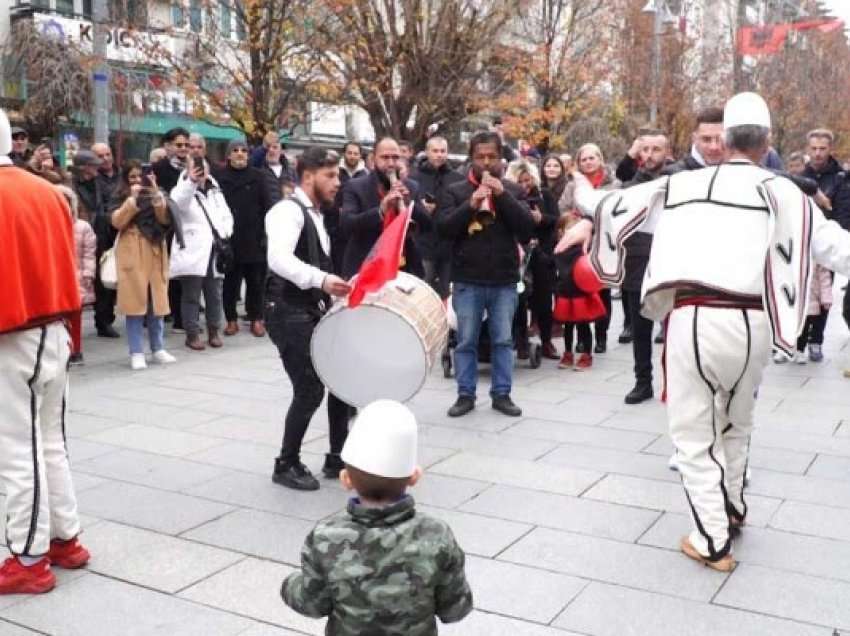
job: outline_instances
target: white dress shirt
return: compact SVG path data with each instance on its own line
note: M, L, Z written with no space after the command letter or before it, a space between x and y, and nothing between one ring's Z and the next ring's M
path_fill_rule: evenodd
M268 265L273 272L294 284L301 289L320 288L328 273L301 260L294 254L304 223L304 216L297 203L284 198L270 209L265 218L265 225L268 242ZM295 188L294 195L307 209L317 231L321 248L330 257L330 239L325 227L322 215L314 207L310 199L299 186Z

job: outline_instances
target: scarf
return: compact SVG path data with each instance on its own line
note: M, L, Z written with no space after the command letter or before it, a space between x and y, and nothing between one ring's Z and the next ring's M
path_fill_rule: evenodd
M592 185L594 189L598 189L602 185L605 180L606 174L604 167L601 167L595 172L585 176Z
M481 209L474 212L472 221L468 227L468 233L471 235L478 231L482 231L486 225L490 225L495 219L495 210L496 210L494 197L492 193L488 196L489 212ZM470 168L467 179L476 189L480 186L480 182L475 176L474 171Z

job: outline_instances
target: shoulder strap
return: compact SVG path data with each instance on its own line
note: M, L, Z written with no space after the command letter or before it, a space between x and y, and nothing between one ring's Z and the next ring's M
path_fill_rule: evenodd
M205 206L202 201L200 196L195 192L194 197L195 201L199 204L210 227L214 238L216 242L220 242L221 238L217 230L211 220L209 216Z

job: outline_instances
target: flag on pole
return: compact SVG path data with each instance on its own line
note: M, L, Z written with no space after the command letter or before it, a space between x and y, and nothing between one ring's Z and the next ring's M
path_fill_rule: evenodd
M741 27L738 31L737 46L739 54L748 56L771 55L781 52L790 29L788 24L774 24L776 25L752 26Z
M385 283L396 278L403 258L402 254L406 236L412 214L412 202L406 209L398 213L385 228L362 265L354 281L352 290L348 299L348 308L355 308L361 303L366 294L378 291Z

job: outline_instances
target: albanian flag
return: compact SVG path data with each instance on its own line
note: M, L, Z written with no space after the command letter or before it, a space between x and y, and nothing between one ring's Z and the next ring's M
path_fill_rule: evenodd
M385 283L396 278L402 261L402 253L408 228L412 213L412 204L405 209L398 213L384 229L367 257L363 263L354 281L352 290L348 299L348 308L355 308L360 304L367 293L375 292L381 289Z
M752 26L741 27L738 31L737 45L739 54L748 56L772 55L781 51L784 45L790 29L789 24L778 24L774 25Z

